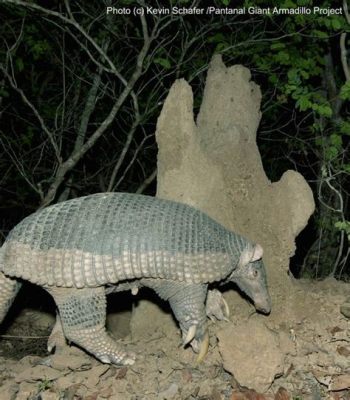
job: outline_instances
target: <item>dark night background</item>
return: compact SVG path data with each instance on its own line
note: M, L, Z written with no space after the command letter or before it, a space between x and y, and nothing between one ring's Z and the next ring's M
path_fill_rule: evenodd
M181 17L172 15L145 16L146 27L133 15L106 15L106 6L116 4L108 1L37 1L34 6L27 2L3 0L0 5L0 232L2 241L17 222L40 207L70 198L107 190L155 194L157 150L154 135L157 120L168 92L175 79L184 77L194 90L196 113L200 105L208 64L214 53L221 53L226 65L242 64L250 68L253 80L259 84L263 93L262 118L258 135L258 143L267 175L275 182L287 168L297 170L307 179L314 193L316 211L307 228L299 235L296 254L291 263L292 273L298 277L322 278L332 276L347 280L349 276L349 175L350 171L349 150L350 121L349 117L350 75L346 60L349 46L347 32L349 25L345 13L341 15L206 15ZM236 7L250 6L311 7L316 3L311 0L253 1L237 2ZM210 3L222 8L231 2L222 0L214 2L194 2L182 1L175 3L187 7L197 5L204 7ZM118 1L118 7L140 7L141 2ZM341 7L336 2L324 1L317 4L326 7ZM167 7L174 3L164 1L156 4Z

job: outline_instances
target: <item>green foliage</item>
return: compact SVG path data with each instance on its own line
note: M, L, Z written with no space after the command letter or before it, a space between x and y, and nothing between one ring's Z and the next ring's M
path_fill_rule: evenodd
M350 241L350 221L338 221L333 225L340 231L344 231L348 238L349 243Z
M24 63L22 58L21 57L17 57L15 61L17 70L19 71L17 72L22 72L24 68Z
M350 81L348 81L341 87L340 92L340 98L343 100L350 100Z
M44 379L40 381L38 385L38 393L44 392L45 391L51 388L53 384L51 380L45 379Z
M160 57L155 57L153 61L154 63L160 65L165 69L169 70L171 68L171 64L169 59Z
M9 96L9 92L5 89L6 88L0 87L0 99L1 97L5 97L5 98Z
M350 120L343 120L340 125L340 131L343 135L347 135L350 136Z

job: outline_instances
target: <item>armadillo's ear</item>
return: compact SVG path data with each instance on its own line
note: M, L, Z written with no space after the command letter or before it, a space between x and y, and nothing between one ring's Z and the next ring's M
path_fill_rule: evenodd
M246 266L251 260L251 259L253 255L253 248L247 247L249 248L244 249L241 254L240 257L239 262L239 266L242 267Z
M253 247L249 247L243 250L243 251L240 256L239 265L239 266L243 267L251 262L253 262L258 260L262 258L263 254L263 249L261 245L257 244Z
M261 259L263 255L263 249L261 245L260 244L256 244L253 249L252 256L250 262L253 262Z

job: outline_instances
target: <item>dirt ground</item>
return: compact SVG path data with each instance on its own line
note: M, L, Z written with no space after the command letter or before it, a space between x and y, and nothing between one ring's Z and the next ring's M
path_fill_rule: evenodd
M230 321L209 322L211 339L209 352L203 363L196 365L196 356L190 348L182 348L180 333L166 305L159 309L159 300L152 299L138 303L138 299L125 296L118 300L118 295L112 295L108 302L121 302L126 305L117 313L111 312L108 319L109 329L118 340L138 355L134 366L118 368L103 364L73 346L54 354L46 353L45 346L54 318L50 312L22 308L2 336L0 343L0 400L103 400L142 400L185 400L304 399L350 399L350 351L349 320L339 312L348 296L348 285L330 280L320 283L298 282L297 299L292 315L286 311L285 315L271 313L270 317L260 316L253 312L252 306L242 300L242 306L231 311ZM253 390L263 387L258 378L261 372L267 373L268 367L275 358L278 365L269 385L261 395ZM266 348L264 341L266 328L271 334L278 333L278 344L276 348ZM227 291L224 295L229 305L235 292ZM241 382L256 382L256 387L245 385Z

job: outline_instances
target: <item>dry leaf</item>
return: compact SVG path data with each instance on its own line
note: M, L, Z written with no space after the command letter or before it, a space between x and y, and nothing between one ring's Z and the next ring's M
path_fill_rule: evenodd
M236 393L232 393L231 400L245 400L248 398L241 392L234 392Z
M25 381L28 382L42 381L43 380L52 381L58 379L63 374L62 372L43 365L39 365L34 367L28 368L24 371L17 375L15 379L17 383L20 383Z
M98 394L99 393L94 393L94 394L86 396L85 398L84 396L84 400L97 400Z
M331 383L332 377L329 373L326 373L322 371L317 370L313 370L312 373L318 382L326 386L327 387L329 387L330 383Z
M338 391L350 388L350 375L348 374L343 374L345 375L341 375L333 377L332 381L329 386L329 390L334 391Z
M67 359L67 356L62 354L55 354L50 357L50 366L53 368L57 370L62 371L66 369L75 370L83 370L90 369L91 367L91 363L87 361L85 357L72 355L69 356L69 359Z
M233 393L231 397L231 400L266 400L265 396L251 389L249 389L242 391Z
M344 391L330 392L330 395L333 400L349 400L350 396L349 391L347 390Z
M121 379L125 378L125 377L127 373L128 368L124 366L125 367L122 367L118 369L117 370L115 375L115 379Z
M334 327L330 329L330 333L333 335L336 333L344 331L344 329L340 328L337 326Z
M210 396L210 399L213 400L222 400L222 396L221 395L217 390L218 389L213 388L212 392Z
M274 397L274 400L290 400L290 396L285 388L281 387L280 387L276 393Z
M192 373L188 368L182 370L182 378L185 383L188 383L192 381Z
M103 398L109 398L111 397L113 393L113 389L111 387L107 387L109 388L106 388L100 391L99 396Z
M337 349L338 354L343 355L341 356L349 357L350 355L350 350L346 347L342 346L338 346Z

